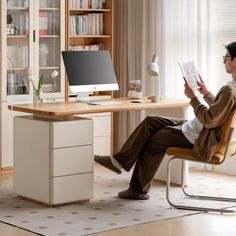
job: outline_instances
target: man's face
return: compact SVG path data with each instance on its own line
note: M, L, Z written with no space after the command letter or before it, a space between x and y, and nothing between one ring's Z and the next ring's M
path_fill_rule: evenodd
M230 55L228 51L227 50L225 57L224 55L224 60L225 68L227 73L232 74L235 72L236 72L236 58L235 58L232 60Z

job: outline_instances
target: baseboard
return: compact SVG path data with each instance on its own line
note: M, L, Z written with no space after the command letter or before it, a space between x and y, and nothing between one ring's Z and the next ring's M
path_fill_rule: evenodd
M3 175L8 174L12 174L13 172L13 167L7 167L5 168L1 168L0 170L0 174Z

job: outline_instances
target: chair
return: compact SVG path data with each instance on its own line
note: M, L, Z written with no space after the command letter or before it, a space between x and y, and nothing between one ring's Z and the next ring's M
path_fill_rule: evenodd
M209 161L205 161L194 158L191 154L192 149L184 148L171 147L167 149L167 154L173 157L169 161L167 167L167 173L166 194L166 198L169 204L173 207L177 209L191 210L198 211L212 212L225 213L235 213L236 210L201 207L197 206L181 205L174 204L170 199L170 174L171 166L172 162L176 159L180 159L184 161L191 161L214 165L219 165L223 163L226 157L233 156L236 150L236 112L233 112L228 118L222 126L222 131L220 144L218 148L215 153ZM232 202L236 202L236 198L232 198L218 197L208 196L192 195L187 193L186 188L183 183L184 171L182 168L182 184L181 189L182 187L183 192L187 198L193 199L210 200Z

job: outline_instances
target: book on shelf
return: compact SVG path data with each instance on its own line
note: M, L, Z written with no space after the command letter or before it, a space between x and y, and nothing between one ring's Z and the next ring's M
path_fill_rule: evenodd
M70 3L70 9L103 9L106 2L105 0L71 0Z
M198 83L200 80L195 64L193 61L188 61L190 62L180 63L179 64L180 68L183 75L183 76L188 84L192 89L199 89L200 87Z
M10 68L15 69L20 67L21 69L22 67L24 68L28 67L28 55L29 51L28 50L28 46L7 46L7 67Z
M7 46L7 67L9 68L13 68L17 67L18 63L18 46Z
M104 31L103 20L103 13L90 13L92 14L75 15L71 15L70 18L69 23L70 21L70 27L69 29L70 35L103 35Z
M48 6L48 0L40 0L39 5L40 3L40 8L47 8Z
M24 14L17 14L19 15L15 15L14 30L14 34L17 35L24 35L25 33L25 18Z
M24 75L19 73L12 72L8 72L7 75L7 95L15 95L28 94L29 92L28 86L28 82L26 80Z
M102 44L96 44L92 45L82 45L70 46L69 49L71 51L95 51L102 50Z
M25 34L28 35L29 35L29 12L25 12Z
M49 21L48 12L39 12L39 35L48 35L48 23Z
M56 35L57 33L57 28L56 30L57 24L56 22L57 20L55 13L56 12L49 12L48 15L48 34L51 35Z
M7 7L28 7L28 0L8 0L7 3Z

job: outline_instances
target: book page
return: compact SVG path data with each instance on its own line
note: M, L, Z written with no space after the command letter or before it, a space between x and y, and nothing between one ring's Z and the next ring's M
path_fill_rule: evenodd
M199 89L200 87L198 83L196 82L200 81L200 79L194 63L195 62L192 61L184 63L179 63L179 65L183 75L185 78L189 86L193 89Z

